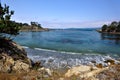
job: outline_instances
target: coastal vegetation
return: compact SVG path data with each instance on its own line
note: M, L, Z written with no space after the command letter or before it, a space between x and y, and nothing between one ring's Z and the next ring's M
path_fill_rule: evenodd
M31 20L30 25L27 23L20 23L21 25L20 31L48 31L48 28L43 28L40 23L32 21Z
M9 10L9 6L5 5L4 8L0 3L0 37L5 37L7 33L7 37L9 35L18 35L19 33L20 27L18 26L19 24L14 21L12 21L10 20L12 15L14 14L14 11L10 10L12 11Z
M114 22L110 22L112 23L108 25L106 24L104 24L101 29L102 30L98 30L98 32L106 33L119 34L120 34L120 22L112 21Z

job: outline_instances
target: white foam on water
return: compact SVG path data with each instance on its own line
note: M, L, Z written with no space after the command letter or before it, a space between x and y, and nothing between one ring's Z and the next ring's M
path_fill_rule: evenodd
M21 46L24 48L30 48L27 46Z
M53 52L61 53L70 54L82 54L82 53L70 52L63 51L59 51L47 49L37 48L33 48L36 50L48 51Z
M103 63L101 64L105 65L107 64L103 62L108 59L112 59L116 61L115 58L114 58L109 55L102 55L94 53L90 54L92 53L81 54L81 53L65 52L61 51L63 52L52 50L38 48L34 48L36 49L29 49L33 51L29 51L33 54L32 55L29 55L30 58L34 61L41 61L43 66L52 68L63 68L76 66L84 64L85 65L94 64L90 61L96 61L96 63ZM35 51L37 51L37 54L35 54L34 55ZM48 54L51 53L54 52L56 52L52 54ZM42 50L42 54L38 54L41 53ZM73 54L75 55L72 55Z
M61 51L60 53L72 54L83 54L81 53L71 52Z
M34 48L35 50L39 50L46 51L56 52L58 51L46 49L38 48Z
M95 61L97 62L95 63L103 63L101 64L105 65L104 60L105 62L106 58L107 57L101 56L96 57L98 56L94 57L90 56L92 57L88 56L86 56L80 59L76 57L77 58L70 58L66 59L56 58L52 56L45 57L41 56L33 56L32 60L33 59L36 61L44 61L43 64L45 67L58 68L63 68L76 66L84 64L89 65L90 64L94 64L90 62L94 60Z

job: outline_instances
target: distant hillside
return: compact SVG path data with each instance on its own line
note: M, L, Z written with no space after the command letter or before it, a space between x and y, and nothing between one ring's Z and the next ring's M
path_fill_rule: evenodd
M36 26L32 26L28 25L29 26L22 26L20 30L21 31L48 31L49 29L48 28L44 28Z
M21 25L22 25L20 29L20 31L48 31L50 29L46 28L44 28L41 26L42 25L37 22L31 22L31 24L30 25L26 23L22 23Z

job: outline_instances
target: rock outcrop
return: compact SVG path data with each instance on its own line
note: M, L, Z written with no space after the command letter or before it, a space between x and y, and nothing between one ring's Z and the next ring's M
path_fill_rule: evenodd
M32 62L27 56L27 54L23 48L11 40L6 39L4 38L0 38L0 72L8 72L6 73L15 72L28 72L32 66Z
M109 69L108 67L102 68L93 67L89 66L81 65L82 66L77 66L70 69L65 73L65 77L79 76L79 78L89 78L94 77L95 80L96 80L94 76L95 76L101 72L102 72Z
M22 26L20 30L20 31L24 32L25 31L30 31L34 32L41 31L49 31L49 29L47 28L42 28L41 26L41 28L37 26Z
M10 56L9 56L5 53L1 53L0 56L0 71L3 72L8 72L6 73L15 72L28 72L30 70L31 66L31 65L26 63L21 60L15 60Z
M91 70L91 67L90 66L86 66L80 65L82 66L77 66L70 69L69 69L65 75L65 77L71 77L73 75L77 75L75 76L80 75L80 73L87 72Z

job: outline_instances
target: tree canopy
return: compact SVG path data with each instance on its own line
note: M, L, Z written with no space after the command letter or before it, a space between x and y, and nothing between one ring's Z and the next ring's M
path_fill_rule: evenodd
M11 35L15 35L19 34L20 26L19 28L20 24L15 22L16 21L11 21L11 17L14 13L15 12L11 10L10 12L9 7L9 6L6 5L6 3L3 7L1 4L0 2L0 37L6 36L4 35L6 34Z
M120 32L120 22L112 21L114 22L110 22L112 23L108 25L104 24L102 27L102 31L105 32Z
M31 22L31 26L35 26L41 28L42 28L41 24L40 24L37 22Z

